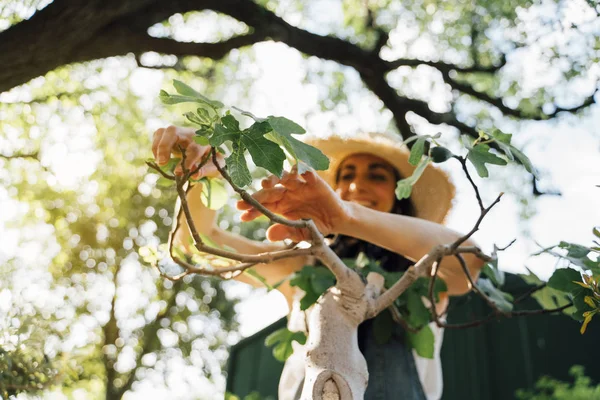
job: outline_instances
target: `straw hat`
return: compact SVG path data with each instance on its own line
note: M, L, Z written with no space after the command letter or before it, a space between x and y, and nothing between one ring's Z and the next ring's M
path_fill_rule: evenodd
M402 142L387 135L374 133L369 133L346 138L338 136L332 136L325 138L307 138L306 143L320 149L330 160L330 168L326 171L317 171L320 175L330 186L335 187L335 177L341 162L352 154L367 153L380 157L396 168L402 178L411 176L415 167L409 164L408 160L410 152ZM454 186L445 172L429 164L414 187L410 198L413 204L417 217L439 223L443 223L446 216L451 208L455 190Z

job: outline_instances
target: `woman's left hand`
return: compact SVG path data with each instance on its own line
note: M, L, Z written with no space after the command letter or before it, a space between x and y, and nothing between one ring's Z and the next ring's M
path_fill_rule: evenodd
M308 171L299 175L294 167L291 172L284 172L281 179L276 176L272 176L262 181L262 189L252 195L256 200L271 211L291 220L306 219L312 219L320 231L325 235L336 232L336 227L349 218L349 210L344 201L330 188L328 184L313 171ZM272 241L290 239L296 242L310 239L310 235L306 229L293 228L280 224L274 224L267 230L267 238ZM237 204L237 209L246 211L241 216L241 221L251 221L263 214L242 199Z

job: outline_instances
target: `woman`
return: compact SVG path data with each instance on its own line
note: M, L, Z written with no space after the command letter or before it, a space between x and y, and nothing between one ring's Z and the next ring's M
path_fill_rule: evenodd
M453 187L443 172L432 167L427 168L413 190L411 201L397 201L394 193L397 180L412 174L413 167L408 164L408 152L396 141L381 135L365 135L361 137L346 140L336 137L309 143L326 153L331 162L329 170L318 175L311 170L299 176L296 172L287 173L280 179L274 176L263 180L261 190L254 194L255 198L269 209L290 219L311 218L325 235L335 235L332 247L340 257L356 257L360 251L379 261L386 270L403 271L437 244L446 244L454 241L461 235L441 225L451 206ZM359 343L367 361L370 377L365 398L435 399L441 396L442 384L440 354L442 331L434 326L436 348L434 360L424 359L412 354L405 345L401 330L397 329L389 344L376 345L368 321L359 328ZM283 248L282 239L300 241L308 237L305 231L277 224L271 225L266 234L271 243L258 243L219 229L215 224L215 213L202 206L197 186L187 195L197 229L217 242L245 253L256 253ZM153 151L159 165L166 163L176 145L186 148L186 168L194 168L208 149L193 143L193 130L171 127L154 132ZM458 261L448 257L441 265L439 275L447 284L448 292L440 297L439 312L445 309L449 295L462 295L471 289ZM280 399L296 398L303 379L302 355L299 347L287 362L280 383ZM271 283L277 282L306 265L308 260L301 258L293 258L255 267ZM302 316L297 307L293 307L294 291L287 283L279 287L293 309L290 319L290 330L303 329ZM244 210L242 221L249 221L261 215L246 202L240 201L237 208ZM476 276L483 264L474 256L466 255L465 259L472 275ZM198 173L204 176L214 176L218 174L214 165L207 165ZM176 239L181 245L189 243L188 229L182 229ZM475 245L470 240L464 245Z

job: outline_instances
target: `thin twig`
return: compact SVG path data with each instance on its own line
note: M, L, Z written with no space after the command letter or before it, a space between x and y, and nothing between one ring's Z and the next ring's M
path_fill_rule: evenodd
M152 162L146 161L146 164L151 168L155 170L161 175L165 178L171 180L175 181L175 176L171 175L168 174L161 169L156 163Z
M215 153L213 151L213 162L218 170L226 181L231 185L235 192L239 194L242 199L251 205L262 213L273 222L296 228L309 228L308 220L300 220L294 221L286 219L272 212L257 201L246 191L236 186L227 172L226 169L221 167L217 162Z

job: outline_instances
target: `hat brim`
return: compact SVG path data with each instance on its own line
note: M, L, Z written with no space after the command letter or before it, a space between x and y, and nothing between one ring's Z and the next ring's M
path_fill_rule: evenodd
M407 161L411 152L399 141L380 134L365 134L348 138L344 138L337 136L333 136L326 138L311 138L305 142L321 150L330 160L329 170L316 172L332 187L336 186L335 177L341 162L353 154L365 153L374 155L383 159L396 168L402 178L411 176L415 168ZM417 217L439 223L443 223L452 206L455 189L446 172L429 164L420 178L414 186L410 197Z

